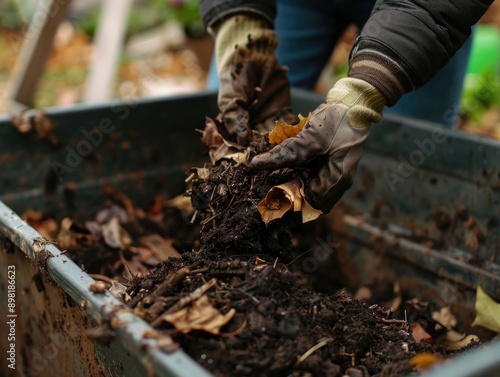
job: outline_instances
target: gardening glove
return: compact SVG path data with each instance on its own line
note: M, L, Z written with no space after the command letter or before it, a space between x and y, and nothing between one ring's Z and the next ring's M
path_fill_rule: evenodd
M365 141L368 136L372 122L379 122L382 118L381 112L386 102L385 97L374 87L363 80L352 78L345 78L338 81L334 87L330 90L326 98L326 103L319 106L313 113L301 132L295 137L287 139L268 152L256 156L249 162L250 166L258 170L273 170L285 167L293 167L305 164L312 161L318 161L318 167L317 174L306 184L305 191L306 198L311 205L325 213L329 212L347 189L351 187L355 174L358 162L361 157Z
M277 37L275 32L267 22L262 19L245 15L236 15L224 21L213 29L209 30L215 39L215 51L220 83L218 102L220 113L217 118L219 131L224 138L242 145L246 145L250 138L252 129L264 132L273 129L276 119L292 124L295 120L290 103L290 88L285 69L279 65L275 53L277 42Z

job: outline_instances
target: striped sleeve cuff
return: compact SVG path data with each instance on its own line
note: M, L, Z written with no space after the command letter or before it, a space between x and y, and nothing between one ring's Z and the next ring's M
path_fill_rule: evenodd
M393 51L376 41L372 41L359 38L351 52L350 61L350 68L348 76L366 81L378 89L387 100L387 106L394 106L403 95L412 91L419 87L420 83L417 82L416 75L411 73L411 68L403 63Z

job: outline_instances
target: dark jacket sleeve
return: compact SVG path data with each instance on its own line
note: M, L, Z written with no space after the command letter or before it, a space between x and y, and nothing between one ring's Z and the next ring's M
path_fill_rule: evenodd
M493 0L378 0L351 53L349 76L362 79L377 87L388 98L388 105L393 106L402 95L423 85L433 77L465 42L470 35L472 27L486 11Z
M255 0L251 1L237 0L200 0L200 14L206 28L211 27L229 17L236 14L245 14L254 15L263 18L268 21L270 25L274 25L274 19L276 15L276 0Z

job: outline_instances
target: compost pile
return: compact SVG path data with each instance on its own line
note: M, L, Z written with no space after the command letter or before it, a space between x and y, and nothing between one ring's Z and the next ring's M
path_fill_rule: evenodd
M170 200L160 195L150 209L137 209L123 193L107 188L110 199L91 221L81 223L66 217L58 227L41 219L31 219L31 223L38 221L38 229L44 229L73 260L156 329L169 336L198 363L218 376L404 376L425 364L415 360L423 355L435 361L447 353L432 340L446 333L446 327L431 314L436 310L415 299L401 306L400 313L407 309L411 322L379 305L358 300L343 290L331 295L313 290L310 278L293 266L297 256L296 240L304 235L300 233L306 205L301 206L303 215L289 199L300 200L299 189L292 195L275 195L266 202L264 198L276 187L291 182L304 182L308 178L304 172L285 169L273 172L255 172L246 167L244 161L251 153L258 153L270 147L267 137L257 136L245 150L224 141L208 121L212 142L218 138L218 143L204 142L210 147L212 163L204 167L194 168L188 174L189 187L184 195ZM270 222L268 213L276 210L281 214ZM280 211L288 204L291 210ZM423 335L417 338L415 328Z

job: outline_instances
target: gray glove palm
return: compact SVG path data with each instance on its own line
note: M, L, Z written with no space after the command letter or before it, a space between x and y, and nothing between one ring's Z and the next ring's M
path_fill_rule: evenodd
M365 141L368 136L372 122L379 122L382 118L381 111L387 101L379 91L369 84L359 79L345 78L337 82L327 95L326 103L321 105L312 113L311 117L300 133L295 137L286 140L268 152L256 156L249 162L249 166L259 170L274 170L279 168L300 166L317 159L319 164L318 174L312 178L305 188L306 198L313 207L321 210L325 213L329 212L345 191L351 187L357 167L358 162L361 157Z

